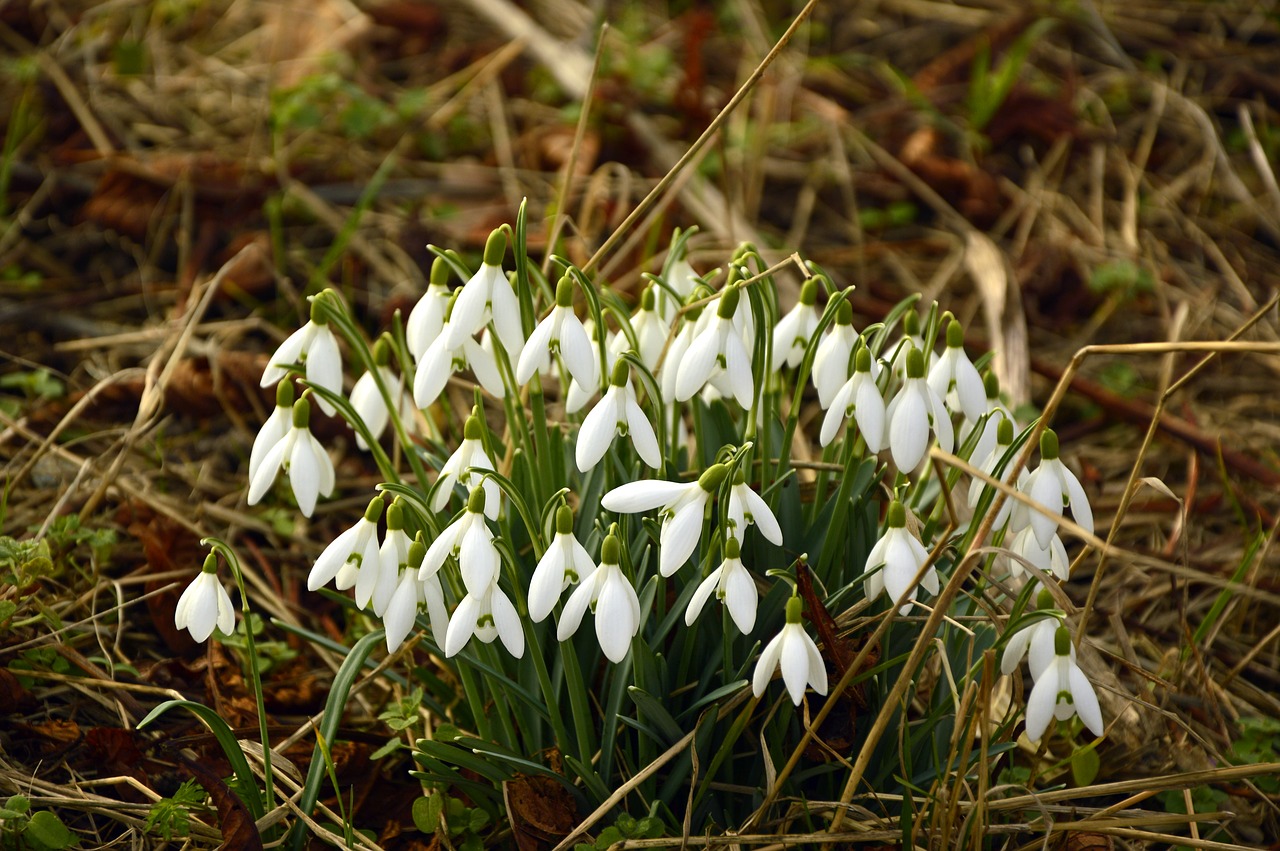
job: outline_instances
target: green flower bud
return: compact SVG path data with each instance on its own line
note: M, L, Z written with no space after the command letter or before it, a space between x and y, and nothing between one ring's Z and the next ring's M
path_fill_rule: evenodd
M506 251L506 234L500 227L493 230L487 239L483 257L483 264L490 266L500 266Z
M907 354L906 363L906 373L908 379L920 379L924 378L925 371L924 366L924 354L918 349L913 347Z
M468 498L467 507L467 511L478 514L483 514L485 506L485 492L483 486L477 485L471 492Z
M572 534L573 528L573 513L571 508L566 504L561 506L557 509L555 522L556 528L556 533L561 535L568 534Z
M464 439L471 440L481 440L483 436L483 424L476 414L469 415L464 425Z
M722 463L718 463L711 466L699 477L698 482L701 488L708 493L714 493L719 487L729 473L729 467Z
M309 427L310 410L310 403L309 399L310 391L308 390L304 394L293 406L292 411L292 423L295 428L305 428Z
M946 336L946 344L947 348L963 348L964 342L964 332L963 327L959 321L952 319L947 327Z
M717 312L718 316L723 319L731 319L734 315L738 307L740 296L740 288L735 285L729 285L722 292Z
M799 297L799 302L804 305L809 306L816 304L817 296L818 282L818 278L808 278L802 285Z
M905 509L902 503L895 500L890 505L887 511L886 519L887 523L887 528L904 528L906 524L906 516Z
M724 551L726 559L740 559L740 544L737 538L733 537L728 537L725 542L725 546Z
M288 376L277 384L276 393L276 406L282 408L293 408L295 397L295 392L292 378Z
M203 564L202 571L204 573L217 573L217 557L215 553L211 552L206 557Z
M433 261L430 272L429 283L434 286L447 286L450 273L450 267L446 260L442 257L436 256Z
M364 514L364 518L371 523L376 523L379 519L382 513L384 506L384 501L380 495L373 498L368 505Z
M1065 627L1059 627L1055 633L1055 654L1059 656L1069 656L1071 645L1071 639L1069 630Z
M558 281L555 292L555 302L557 307L568 308L572 308L573 304L574 288L574 281L569 275L565 275Z
M1055 432L1051 429L1045 429L1040 436L1040 446L1042 462L1054 460L1059 458L1059 443Z
M801 620L801 615L803 604L799 597L794 595L788 599L786 606L786 623L791 624L799 624Z

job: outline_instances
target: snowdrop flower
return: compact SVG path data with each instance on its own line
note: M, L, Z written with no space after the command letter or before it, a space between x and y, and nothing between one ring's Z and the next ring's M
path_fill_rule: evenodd
M1069 506L1076 524L1091 534L1094 528L1092 512L1086 495L1078 479L1060 460L1058 438L1053 430L1045 429L1040 438L1041 465L1028 476L1021 489L1030 499L1047 509L1047 513L1033 508L1020 502L1013 510L1013 527L1020 530L1030 524L1041 547L1048 547L1054 535L1065 504Z
M518 360L523 343L523 335L519 302L500 265L506 250L506 237L502 229L494 229L487 240L481 267L459 291L449 328L442 332L446 339L445 344L450 351L455 351L464 345L466 339L474 336L492 319L498 337L512 363Z
M449 621L438 570L430 571L423 575L420 569L428 549L423 534L419 532L409 550L407 557L408 569L402 572L399 582L383 616L389 652L393 652L405 638L412 627L417 614L419 603L426 602L433 640L438 647L444 648Z
M643 292L639 306L629 321L636 338L640 360L651 373L656 371L659 359L665 346L670 328L670 321L663 319L656 311L657 285L650 285ZM619 335L622 343L626 343L625 335Z
M896 342L892 348L892 353L889 360L890 365L901 377L906 378L906 355L913 349L923 352L925 348L919 316L914 309L909 309L902 315L902 335ZM937 355L930 350L928 363L932 364L936 359Z
M536 327L520 354L515 371L517 384L524 385L537 373L545 372L550 368L552 354L558 355L573 380L584 387L594 387L600 382L596 361L591 352L591 341L583 325L574 312L573 305L574 282L567 274L556 285L556 303L550 312Z
M918 593L915 578L928 558L928 551L905 527L905 509L901 502L893 501L887 512L887 529L869 553L863 574L871 574L866 581L866 599L870 601L878 598L886 589L892 602L899 607L900 614L908 614ZM919 582L930 594L937 595L939 591L939 579L936 571L931 565Z
M305 368L306 379L312 385L323 388L341 396L343 379L341 356L337 341L322 312L320 304L321 294L311 298L311 315L309 321L283 341L271 356L260 381L261 387L268 387L284 378L288 373L287 366L300 362ZM319 407L331 417L337 410L328 402L318 397Z
M294 496L303 515L310 518L319 495L329 496L335 487L335 473L331 460L318 441L309 431L310 405L307 393L292 408L292 425L287 434L268 451L251 481L247 504L253 505L261 500L282 468L288 476Z
M1025 736L1032 742L1038 742L1047 730L1051 719L1066 720L1077 713L1086 727L1097 736L1103 735L1105 729L1096 692L1070 654L1071 644L1070 635L1066 627L1059 627L1055 634L1055 655L1034 685L1027 699Z
M453 556L458 559L464 586L469 594L479 596L489 586L497 582L500 564L500 557L491 532L485 521L485 491L478 487L472 490L465 511L438 536L428 549L419 570L419 578L424 580L438 571L448 557Z
M679 363L675 384L675 400L685 402L699 391L715 376L722 374L727 381L732 395L743 409L749 409L754 398L754 389L750 356L742 339L736 332L733 320L740 300L740 288L732 283L722 291L716 312L705 330L697 333Z
M679 256L669 261L664 272L663 279L668 287L658 293L656 308L664 323L671 324L682 302L687 303L691 294L695 291L702 279L696 273L682 250Z
M754 525L765 538L777 546L782 546L783 538L780 526L775 516L764 499L747 485L743 471L738 468L729 492L728 509L729 536L744 536L747 525Z
M419 361L413 387L413 397L418 408L427 408L439 397L451 375L469 367L475 375L477 382L492 395L500 397L506 392L494 355L470 335L463 335L458 345L451 346L452 313L450 312L439 335L426 349ZM452 298L450 310L454 310L461 296L456 293Z
M1046 612L1046 616L1021 629L1010 637L1001 658L1001 672L1006 675L1012 675L1025 655L1028 659L1028 666L1034 681L1038 681L1055 658L1055 639L1058 628L1063 626L1064 617L1061 612L1055 611L1051 594L1042 587L1037 596L1037 611ZM1074 661L1076 657L1075 648L1068 642L1070 658Z
M478 593L468 592L459 603L450 619L446 633L444 649L447 658L457 654L473 636L484 643L492 643L495 638L500 638L509 653L516 658L521 658L524 651L523 626L514 605L498 585L496 580Z
M729 472L729 468L723 463L710 466L695 482L683 483L650 480L627 483L613 489L602 498L603 508L618 513L638 513L661 507L662 524L660 534L659 571L663 577L671 576L689 559L698 544L705 508Z
M762 696L775 670L780 668L785 686L794 704L798 706L803 698L806 686L811 686L819 694L826 695L828 686L827 674L824 662L815 644L805 631L800 621L802 603L799 597L793 596L788 601L786 607L786 623L778 635L767 644L762 652L753 676L753 694L758 698Z
M687 310L684 314L681 326L664 356L657 376L660 382L663 399L670 404L675 400L676 385L679 371L689 349L699 332L699 322L705 312L704 307L695 307ZM691 302L700 300L705 297L703 288L699 288L691 298Z
M615 664L623 662L640 625L641 613L637 593L620 568L620 545L614 525L602 543L600 566L578 585L565 604L557 628L558 641L566 641L576 632L588 607L594 611L597 640L606 657Z
M941 448L950 453L953 447L953 432L950 416L937 394L924 379L924 357L919 349L913 349L906 355L907 375L902 387L886 409L891 455L899 470L905 473L915 469L923 458L929 444L929 431L933 431Z
M528 598L529 615L533 622L540 622L548 616L559 597L568 587L588 578L596 567L589 554L573 534L573 514L568 505L562 505L557 509L555 536L535 568L529 587Z
M601 400L587 415L582 424L575 452L578 469L584 473L595 467L603 457L616 436L630 437L638 455L649 466L656 469L661 467L662 455L652 426L637 402L635 390L630 380L630 364L620 358L613 366L609 389Z
M781 318L774 330L772 345L772 366L777 371L784 366L794 368L800 365L809 342L817 328L820 317L816 305L818 278L809 278L802 286L798 302L786 315Z
M379 496L371 500L364 514L355 524L332 541L319 556L308 576L307 586L309 591L314 591L334 580L337 590L345 590L356 584L363 570L375 571L378 560L379 547L377 537L377 525L384 506L383 499Z
M407 346L415 362L420 361L429 346L443 331L446 312L451 300L447 282L450 268L444 258L437 256L432 264L428 288L410 312L405 328Z
M404 505L398 497L387 511L387 531L375 561L362 569L357 579L355 597L357 605L363 609L371 605L375 615L382 617L399 583L401 574L408 569L409 561L408 557L412 542L404 528Z
M272 448L286 437L292 425L294 397L294 389L292 381L283 381L278 384L276 390L276 406L256 436L251 451L249 467L249 481L253 481L264 459Z
M976 420L984 414L986 398L983 380L963 349L964 334L962 324L952 318L946 330L946 350L930 367L927 380L930 387L938 396L948 402L954 411L955 405L951 401L952 390L958 400L960 410L968 420Z
M235 626L234 612L229 595L217 578L217 556L211 552L206 558L202 570L180 596L175 611L175 627L180 630L187 629L196 642L204 642L211 636L215 627L224 634L233 633Z
M1010 545L1011 552L1035 567L1064 581L1069 580L1070 562L1065 547L1058 534L1052 534L1048 547L1041 546L1032 527L1028 526L1019 531L1014 537ZM1025 573L1022 563L1016 558L1010 560L1010 577L1015 580L1020 580Z
M728 537L725 542L725 560L701 582L691 599L685 615L686 626L692 626L714 590L717 599L723 601L734 623L743 634L748 634L753 629L757 612L758 594L754 581L740 559L740 544L736 538Z
M374 439L379 439L389 423L390 415L386 400L378 386L373 370L364 373L357 381L349 397L351 405ZM389 364L391 348L385 333L373 346L373 355L377 373L391 398L397 401L397 413L402 423L411 421L414 409L413 400L404 389L402 379L390 369ZM356 441L359 448L366 451L370 448L362 432L356 429Z
M477 413L471 413L464 424L464 438L460 445L441 467L431 501L431 510L439 512L444 510L456 485L460 485L469 491L476 486L483 488L485 495L485 515L492 520L497 519L501 503L501 492L496 481L491 477L484 476L481 482L482 471L494 471L494 466L483 445L484 424Z
M838 305L835 321L821 341L816 351L813 365L812 380L819 397L820 406L824 411L831 406L838 391L849 378L849 361L859 337L852 324L852 309L847 300Z
M1008 452L1013 442L1013 423L1011 419L1001 419L996 429L995 439L988 453L979 464L978 468L989 477L997 479L996 470ZM989 485L983 479L975 477L970 483L968 495L968 504L971 509L976 509L984 489ZM993 524L993 529L1001 529L1006 525L1011 514L1013 506L1017 501L1008 497L1003 504ZM1012 471L1016 458L1010 457L998 480L1009 485ZM1025 469L1020 470L1018 478L1019 488L1023 487L1028 475Z
M852 377L841 386L832 399L822 424L820 435L821 446L827 446L833 441L841 425L851 417L855 419L860 433L869 451L873 454L883 450L886 409L873 371L875 363L865 345L859 344L855 359L855 371Z
M982 430L969 457L971 461L980 463L987 458L994 448L997 441L997 431L1001 422L1008 420L1016 433L1018 425L1012 413L999 397L999 381L993 372L987 372L983 377L986 400L986 418L979 423L967 419L963 425L963 432L966 436L963 442L968 442L973 429L980 426Z

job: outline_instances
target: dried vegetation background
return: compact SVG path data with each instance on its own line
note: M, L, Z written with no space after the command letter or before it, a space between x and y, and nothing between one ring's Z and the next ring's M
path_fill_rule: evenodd
M244 554L272 665L265 686L275 746L304 772L337 654L288 628L343 638L342 609L301 587L312 558L361 511L377 473L341 423L316 418L345 484L309 523L284 506L245 510L245 469L251 440L273 401L256 386L267 353L305 314L305 293L336 284L374 332L423 290L428 242L472 252L529 197L533 236L544 236L569 169L562 252L584 263L721 109L800 8L771 0L696 4L371 0L155 0L136 2L0 1L0 206L0 455L4 477L3 536L47 545L42 562L11 541L4 556L0 634L0 791L57 812L87 846L141 847L163 842L142 826L151 803L193 775L193 760L229 774L205 728L174 716L141 733L133 727L156 702L180 695L208 704L255 739L255 706L235 657L217 643L197 647L171 626L178 592L203 561L198 538L217 533ZM1280 462L1280 355L1275 304L1280 268L1280 13L1272 1L1040 3L823 2L697 161L597 268L627 291L675 225L701 227L694 262L712 266L742 239L812 259L854 293L858 325L876 321L908 293L939 301L965 321L973 347L998 346L1002 381L1017 402L1042 406L1081 347L1054 422L1113 549L1084 555L1068 588L1101 652L1089 660L1110 726L1094 785L1039 804L1054 818L1100 829L1071 847L1162 847L1167 833L1194 847L1276 847L1280 697ZM408 817L418 790L402 761L369 758L392 734L377 718L397 687L372 677L358 688L334 751L339 781L354 790L352 819L386 849L436 847ZM197 846L253 828L220 807L191 823ZM1031 758L1038 786L1073 782L1060 753ZM1189 352L1117 348L1120 344L1234 340L1241 345ZM575 124L590 88L588 132L575 147ZM1039 838L1012 830L994 844L1014 848ZM592 88L593 44L606 19L601 63ZM523 820L574 817L541 813L535 793ZM1209 816L1154 818L1192 806Z

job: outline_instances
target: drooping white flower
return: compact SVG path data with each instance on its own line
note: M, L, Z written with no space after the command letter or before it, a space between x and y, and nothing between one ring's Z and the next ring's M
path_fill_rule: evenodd
M196 642L204 642L211 636L215 627L224 634L233 633L235 626L234 610L229 595L217 578L217 556L211 552L206 558L203 569L182 593L175 609L175 627L180 630L187 629Z
M1063 543L1057 533L1052 534L1048 547L1042 547L1035 535L1032 527L1028 526L1017 532L1008 546L1012 553L1039 569L1064 581L1069 579L1070 561ZM1010 577L1016 581L1021 579L1025 571L1021 562L1017 558L1009 560Z
M809 278L802 286L797 304L780 319L773 332L772 349L772 365L774 370L779 370L784 366L794 368L800 365L809 342L817 328L820 318L816 305L818 278Z
M599 382L596 360L592 355L590 339L583 325L574 312L573 305L574 281L566 274L557 284L555 305L547 316L539 323L522 349L515 371L516 382L523 386L536 374L550 369L552 355L558 355L573 380L584 387L596 386Z
M616 436L630 437L638 455L649 466L656 469L661 468L662 456L654 430L637 401L635 391L630 380L630 367L627 361L620 359L613 366L609 389L583 421L575 451L575 459L579 470L585 473L598 464Z
M610 372L617 359L619 347L625 344L625 335L608 335L605 347L605 366L601 366L598 332L593 319L589 316L582 322L590 341L590 351L595 368L603 374ZM565 410L569 415L579 412L600 390L598 383L586 386L580 384L570 376L571 380L565 398Z
M485 519L486 496L483 487L472 488L465 511L438 536L430 546L419 569L419 577L424 580L430 575L436 573L450 556L457 557L464 586L469 594L480 596L489 585L496 583L501 563L501 558Z
M765 538L777 546L782 546L783 542L782 530L775 516L763 498L746 483L744 474L740 468L736 472L729 493L728 508L729 536L744 536L748 525L754 525Z
M548 616L562 593L570 586L586 579L596 567L589 554L573 534L573 514L568 505L562 505L556 512L556 534L535 568L529 587L528 598L529 615L533 622L540 622Z
M495 638L500 638L509 653L516 658L521 658L524 651L523 627L516 609L495 580L478 593L468 592L459 603L450 619L446 633L444 649L447 658L457 654L473 636L484 643L492 643Z
M338 344L319 303L324 294L311 297L311 316L309 321L283 341L271 356L260 382L262 387L268 387L284 378L289 373L286 367L300 362L304 367L307 381L312 385L323 388L337 395L341 395L343 379L341 355ZM318 404L327 415L332 416L336 410L331 404L322 398L317 398Z
M1035 510L1020 501L1013 509L1012 524L1015 529L1024 529L1029 523L1042 547L1048 547L1054 535L1065 504L1069 506L1075 523L1089 533L1093 532L1093 517L1088 499L1078 479L1060 460L1058 438L1053 430L1045 429L1040 438L1041 464L1021 486L1021 491L1033 501L1044 507L1046 511Z
M750 356L742 339L736 331L733 319L740 300L740 287L730 284L722 291L719 304L706 329L695 334L679 365L674 388L676 401L686 401L701 390L713 377L723 376L733 396L741 407L748 410L753 399L754 390Z
M663 577L672 575L689 559L696 547L701 533L703 515L709 500L728 474L729 468L723 464L715 464L708 468L696 482L684 483L650 480L626 483L606 493L602 499L602 506L608 510L619 513L638 513L661 507L662 524L660 534L659 571Z
M733 537L727 537L725 543L725 557L722 563L701 582L690 601L685 614L685 624L690 627L701 612L713 591L719 600L723 601L734 623L743 634L749 634L754 626L758 602L758 592L753 579L741 561L739 541Z
M375 615L382 617L400 581L401 574L407 570L409 565L409 554L412 542L404 528L404 504L397 498L387 511L387 530L375 564L376 570L363 569L356 583L356 603L363 609L370 604ZM365 579L366 575L370 576L372 581Z
M1010 457L998 478L995 472L1008 453L1013 441L1013 423L1011 419L1001 419L996 431L995 439L988 454L978 463L978 468L988 476L1009 484L1016 458ZM976 476L970 483L968 498L969 507L975 510L988 483ZM1016 500L1008 497L1003 504L993 523L993 530L1002 529L1007 523ZM1022 488L1028 476L1024 467L1018 474L1018 487Z
M886 419L889 429L889 445L893 459L899 470L906 473L915 469L923 458L930 442L929 435L932 430L942 450L950 453L953 448L953 430L949 414L942 401L925 380L923 355L917 348L907 354L907 377L886 410Z
M524 343L519 302L500 264L506 249L506 237L502 229L494 229L487 240L481 267L459 291L449 326L442 334L447 338L445 344L450 351L455 351L464 345L465 340L480 332L492 319L498 338L512 363L517 363Z
M1012 675L1025 655L1028 659L1028 667L1033 679L1038 680L1056 656L1055 639L1058 628L1064 625L1064 617L1060 611L1055 611L1052 596L1042 587L1038 594L1037 611L1046 612L1047 616L1037 620L1010 636L1001 659L1001 672L1006 675ZM1071 660L1077 658L1075 648L1068 643Z
M263 460L274 446L286 437L292 425L294 397L293 381L282 381L276 387L276 406L257 434L252 447L249 466L249 480L252 482L262 465Z
M656 308L660 317L669 326L682 303L686 302L702 280L693 269L682 249L678 255L669 259L662 277L670 291L674 293L674 299L666 288L657 293Z
M678 375L690 347L699 333L698 323L706 312L703 307L688 309L682 318L680 327L662 359L657 377L660 383L663 399L668 403L674 402ZM700 289L691 300L697 301L702 297Z
M946 350L932 365L928 373L928 385L953 411L957 407L952 401L952 393L958 402L959 411L970 420L977 420L986 410L986 397L982 378L963 349L964 334L962 324L952 318L946 330Z
M317 559L308 576L307 586L309 591L314 591L334 580L337 590L345 590L356 584L361 573L365 569L374 570L378 560L379 546L377 538L377 524L384 506L381 496L371 500L363 516L350 528L342 533L329 544Z
M908 614L919 591L914 579L928 558L928 551L905 527L905 507L895 500L887 510L886 531L869 552L864 571L868 576L865 591L867 601L875 600L885 590L902 615ZM933 596L939 593L939 579L936 571L931 565L918 583Z
M500 397L505 393L502 377L492 352L470 335L462 336L457 346L450 346L452 317L450 312L441 332L428 346L419 361L413 387L414 403L420 408L427 408L437 399L452 375L470 367L481 387L492 395ZM460 296L455 293L451 307L455 308Z
M656 310L657 294L657 285L650 284L642 294L640 303L630 319L631 328L635 335L640 360L651 373L656 370L669 333L670 321L662 318ZM619 348L624 350L630 346L623 333Z
M969 458L972 462L980 464L993 450L997 441L998 429L1002 421L1008 420L1015 434L1020 428L1012 413L1000 398L999 381L993 372L987 372L983 377L986 400L985 405L985 418L974 421L966 418L960 433L965 435L964 439L958 442L962 444L970 442L973 429L981 427L982 431L979 435Z
M850 417L854 418L868 450L874 455L885 447L884 436L886 417L886 407L875 378L876 364L866 346L859 346L855 359L855 370L853 376L846 381L835 394L824 418L820 433L821 446L827 446L833 441L840 428Z
M496 481L491 477L483 477L483 471L493 471L495 468L484 447L483 438L484 425L478 412L469 415L464 425L464 439L441 467L433 493L431 504L432 511L442 512L449 501L455 486L460 485L469 492L476 486L482 487L485 492L485 515L492 520L497 520L501 504L501 491Z
M562 611L557 628L558 641L566 641L576 632L588 607L594 611L597 640L606 657L616 664L624 661L632 640L638 632L641 616L638 595L620 568L621 549L614 526L603 541L599 566L582 581L569 597Z
M379 439L390 421L390 411L373 370L368 370L358 379L349 396L351 405L374 439ZM402 378L393 372L389 366L391 349L388 335L384 334L373 346L373 356L377 375L396 406L396 413L402 423L412 422L414 407L413 398L404 390ZM366 451L370 448L361 431L356 430L356 441L359 448Z
M806 632L800 622L802 604L799 597L793 596L788 601L786 607L786 623L780 632L764 647L753 675L753 693L757 698L762 696L775 670L780 669L785 686L794 704L798 706L803 698L806 686L810 686L819 694L826 695L828 686L826 667L816 645Z
M1039 741L1047 730L1051 719L1066 720L1077 713L1086 727L1097 736L1102 736L1105 729L1096 692L1070 653L1071 644L1069 631L1064 627L1058 627L1055 636L1055 655L1034 685L1027 699L1026 716L1026 737L1033 742Z
M429 285L426 291L410 312L405 328L407 347L415 362L420 361L431 343L443 332L445 315L451 300L447 283L449 272L448 263L441 257L436 257L432 265Z
M292 408L292 425L287 434L268 451L251 481L247 504L254 505L264 496L282 468L288 477L298 508L305 516L310 518L319 495L331 495L335 485L335 472L330 458L309 430L310 404L307 393Z
M890 354L888 360L891 369L901 378L906 378L907 354L913 350L925 351L925 347L919 314L913 308L906 311L902 317L902 333L898 340L889 348ZM928 351L928 366L937 360L937 355L932 351Z
M850 360L859 337L852 324L852 309L846 299L838 305L835 321L820 342L816 351L813 365L812 380L819 397L820 407L825 410L831 406L838 391L850 378Z
M443 647L449 620L439 579L438 572L432 573L425 579L419 579L419 567L428 548L420 532L410 547L406 557L407 569L401 570L397 584L385 608L383 615L385 637L389 653L394 652L403 642L413 627L420 604L426 602L433 639L438 647Z

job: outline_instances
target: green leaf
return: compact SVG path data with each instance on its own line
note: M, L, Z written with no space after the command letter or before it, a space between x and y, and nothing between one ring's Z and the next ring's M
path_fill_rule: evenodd
M60 820L55 814L49 811L39 811L32 815L24 832L24 838L33 839L50 849L63 849L79 846L79 839Z
M412 815L416 828L421 832L427 834L434 834L438 827L446 796L441 792L417 798L412 805Z
M1088 747L1074 752L1071 758L1071 768L1074 782L1078 786L1082 787L1091 785L1098 775L1100 767L1100 758L1094 748Z

